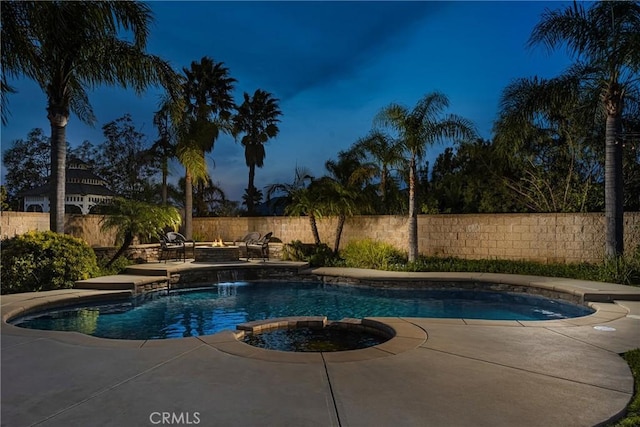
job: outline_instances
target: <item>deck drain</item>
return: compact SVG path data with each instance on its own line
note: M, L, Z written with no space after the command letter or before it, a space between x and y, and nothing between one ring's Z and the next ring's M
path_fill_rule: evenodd
M596 330L601 331L608 331L606 332L616 331L616 329L612 327L599 325L592 327Z

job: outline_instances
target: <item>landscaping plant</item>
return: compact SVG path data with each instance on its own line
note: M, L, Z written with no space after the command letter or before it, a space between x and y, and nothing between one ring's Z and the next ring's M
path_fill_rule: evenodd
M626 352L622 356L628 364L633 375L635 384L635 393L628 406L626 416L615 424L614 427L635 427L640 426L640 348L639 348Z
M2 255L0 266L2 294L72 288L76 281L90 278L98 275L98 267L94 251L82 240L68 235L60 234L49 231L32 231L25 234L1 241Z
M336 266L340 261L326 243L318 245L314 244L307 244L297 240L285 245L284 244L282 260L301 261L308 262L312 267L329 266Z
M181 224L181 217L179 212L176 208L169 206L158 206L138 201L116 198L108 207L108 215L103 219L102 230L117 229L117 240L122 243L120 248L112 258L104 267L108 269L120 257L125 253L127 248L133 243L135 237L150 239L154 238L163 233L165 228L169 228L175 230Z
M405 264L407 260L406 254L401 251L390 244L369 239L349 242L340 253L346 267L377 269L387 270L395 268L399 264Z

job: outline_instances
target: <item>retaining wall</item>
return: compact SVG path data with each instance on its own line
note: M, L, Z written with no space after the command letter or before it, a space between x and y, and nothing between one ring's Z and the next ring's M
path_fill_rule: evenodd
M604 215L600 213L581 214L478 214L456 215L422 215L418 216L419 250L422 254L452 256L471 259L488 258L535 260L545 262L598 262L604 257ZM220 239L230 243L253 230L261 233L274 232L274 238L286 243L296 240L308 243L313 241L310 225L307 217L229 217L223 218L193 218L193 236L198 241L211 241ZM403 250L407 250L407 218L403 216L359 216L347 219L341 241L341 248L350 241L366 238L387 242ZM100 215L66 215L65 220L68 233L84 239L92 246L111 246L115 244L115 234L100 232ZM23 233L31 229L48 229L48 213L3 212L0 216L0 234L2 238ZM640 246L640 212L627 212L625 216L625 251L633 251ZM322 218L317 221L321 240L333 247L337 218Z

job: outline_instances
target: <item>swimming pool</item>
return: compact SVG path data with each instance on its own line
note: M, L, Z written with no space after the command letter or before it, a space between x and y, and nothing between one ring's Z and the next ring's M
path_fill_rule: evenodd
M130 339L163 339L207 335L234 328L239 324L251 321L292 316L326 316L330 319L377 317L424 317L502 320L549 320L583 316L593 313L592 309L562 301L526 294L487 291L415 289L411 290L367 288L314 283L268 282L237 282L218 284L196 289L154 293L124 301L64 308L37 313L12 320L12 324L25 328L51 330L74 331L105 338Z

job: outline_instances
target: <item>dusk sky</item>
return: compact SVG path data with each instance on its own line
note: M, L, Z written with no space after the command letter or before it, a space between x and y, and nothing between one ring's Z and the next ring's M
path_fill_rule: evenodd
M291 182L296 165L306 167L319 177L324 173L324 163L371 131L373 117L381 108L393 102L412 107L426 93L440 91L450 98L450 112L473 120L482 138L491 138L501 92L515 78L532 76L553 77L565 70L571 61L561 52L550 54L543 48L527 49L526 42L545 8L555 9L565 6L567 2L476 1L408 2L151 2L155 16L147 51L167 59L178 71L205 56L225 64L237 81L235 99L241 102L243 92L253 93L258 88L271 92L279 100L282 113L279 136L267 143L265 166L256 172L256 188L279 182ZM151 144L158 137L151 118L158 105L160 89L152 88L141 97L123 89L102 87L88 92L99 123L93 129L72 115L67 128L67 138L72 147L88 140L97 145L103 141L101 125L129 113ZM12 80L19 92L9 97L10 122L2 128L2 150L9 148L13 140L26 137L31 128L40 127L49 135L45 96L37 85L25 80ZM239 201L249 178L242 147L229 136L222 136L208 157L213 181L219 184L231 199ZM176 162L171 169L174 181L184 174L184 169ZM441 146L430 149L430 163L445 148Z

